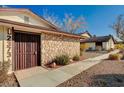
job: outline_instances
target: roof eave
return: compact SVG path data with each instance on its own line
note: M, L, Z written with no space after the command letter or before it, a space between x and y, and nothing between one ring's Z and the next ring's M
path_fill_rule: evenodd
M36 29L37 32L38 30L41 34L42 32L45 33L50 33L59 34L72 37L79 38L80 38L80 35L73 34L65 32L54 30L55 29L50 29L39 26L32 25L18 22L10 21L11 20L0 19L0 25L1 25L5 26L3 25L10 27L15 27L19 29L19 27L31 28L30 29L33 28L31 29ZM25 30L25 29L24 28L24 30ZM31 30L29 30L29 31L30 31Z

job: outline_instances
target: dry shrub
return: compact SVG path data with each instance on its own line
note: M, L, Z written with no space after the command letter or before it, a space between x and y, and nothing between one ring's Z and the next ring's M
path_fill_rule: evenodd
M124 49L124 44L115 44L115 48L118 49Z
M120 60L121 59L121 55L119 54L110 54L109 57L110 60Z
M73 58L74 61L79 61L80 57L77 55L76 54Z

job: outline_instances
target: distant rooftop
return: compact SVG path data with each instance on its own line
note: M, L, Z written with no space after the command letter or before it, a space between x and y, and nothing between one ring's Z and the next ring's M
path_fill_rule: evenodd
M112 35L107 35L109 36L100 36L96 37L96 36L89 38L85 39L81 39L80 41L81 43L90 42L106 42L111 38L113 38L114 42L115 41L113 37Z

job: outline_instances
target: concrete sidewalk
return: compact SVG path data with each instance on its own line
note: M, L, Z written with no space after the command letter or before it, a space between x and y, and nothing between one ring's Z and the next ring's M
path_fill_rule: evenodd
M116 50L110 53L104 54L100 56L93 58L87 59L83 61L72 64L62 67L59 68L54 70L42 72L42 73L40 72L31 76L26 77L22 79L18 80L21 87L54 87L60 84L76 75L89 68L103 61L102 60L102 59L106 59L109 55L110 54L116 53L120 51Z

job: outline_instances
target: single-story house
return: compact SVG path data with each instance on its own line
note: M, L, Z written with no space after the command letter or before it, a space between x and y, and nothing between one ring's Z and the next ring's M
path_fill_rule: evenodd
M100 36L96 37L96 36L90 38L82 39L80 41L81 44L87 44L87 49L85 50L105 50L114 49L114 45L115 41L112 35L107 35L109 36Z
M80 41L88 38L91 38L93 36L87 31L83 32L78 34L82 37L80 37ZM87 48L87 44L85 43L80 43L80 49L81 51L85 51Z
M54 25L49 22L43 18L32 12L31 10L27 9L23 9L5 8L0 8L0 52L0 62L6 62L6 61L10 63L10 71L14 71L23 69L30 68L36 66L42 66L49 62L57 56L64 54L68 54L70 58L76 55L80 55L80 36L78 35L65 32L62 31Z
M83 32L78 34L81 36L81 39L91 38L93 36L87 31Z

